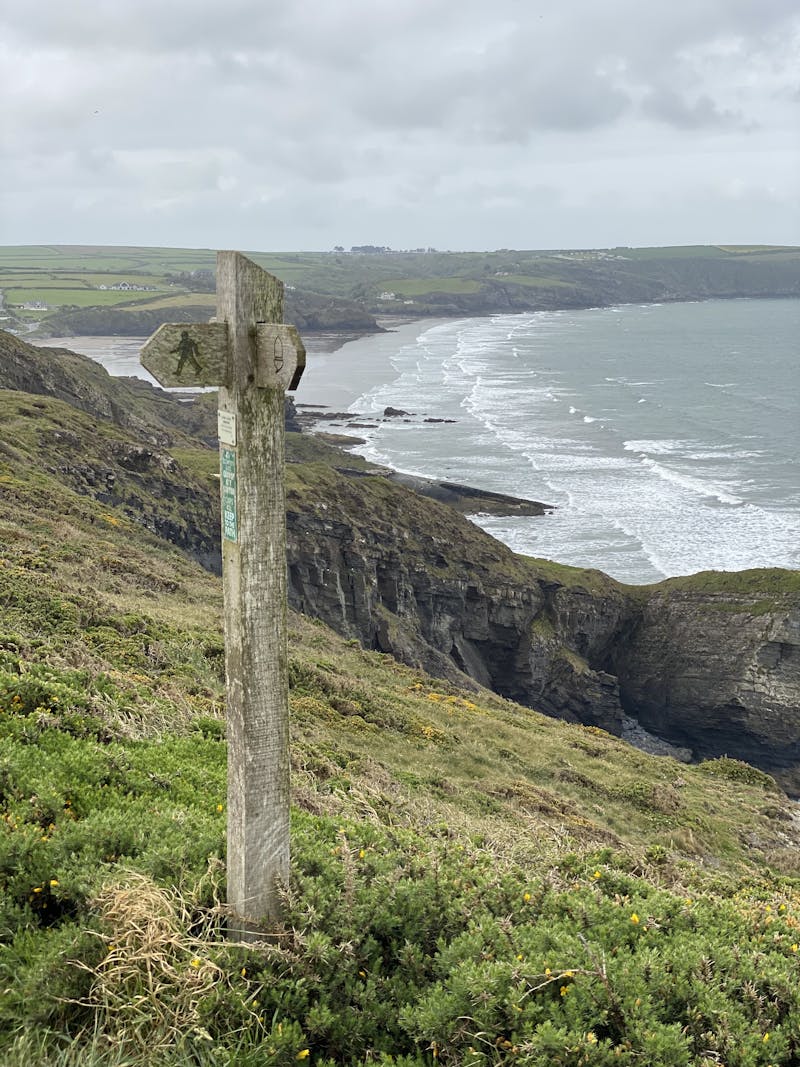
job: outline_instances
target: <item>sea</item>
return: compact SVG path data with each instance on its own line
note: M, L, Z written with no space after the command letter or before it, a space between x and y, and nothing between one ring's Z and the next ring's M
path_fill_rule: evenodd
M540 517L472 516L473 521L520 553L603 571L624 582L643 584L698 571L800 566L800 300L743 299L536 312L396 324L391 331L350 341L334 352L309 350L308 367L294 399L332 417L316 427L354 436L354 450L370 460L414 475L455 482L547 503L550 513ZM147 375L137 363L141 338L73 338L46 342L86 352L116 374ZM384 418L387 406L409 414Z
M545 517L473 516L474 521L517 552L582 567L597 568L624 582L644 584L699 571L800 566L800 300L748 300L742 299L507 314L404 326L395 335L353 341L326 359L339 368L338 387L357 373L360 391L346 407L361 425L336 428L362 438L354 450L368 459L409 473L537 500L552 506ZM328 389L311 396L336 405L335 381L329 373ZM407 416L383 418L386 407L404 410Z

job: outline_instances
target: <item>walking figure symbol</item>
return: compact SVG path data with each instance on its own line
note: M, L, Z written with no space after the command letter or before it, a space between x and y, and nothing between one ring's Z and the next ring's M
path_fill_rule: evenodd
M194 371L198 374L202 373L203 368L197 343L191 338L187 330L183 330L181 334L180 340L176 348L172 350L172 354L178 354L179 358L175 373L179 377L185 365L189 363Z

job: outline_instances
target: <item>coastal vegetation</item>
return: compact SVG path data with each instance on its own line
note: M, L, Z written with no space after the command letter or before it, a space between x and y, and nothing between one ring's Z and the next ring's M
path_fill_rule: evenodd
M672 1063L791 1064L800 1033L796 992L800 911L795 815L771 777L730 759L689 766L637 752L603 731L556 722L490 694L433 680L297 614L290 617L293 786L293 870L283 930L264 946L229 945L224 936L225 754L218 581L165 544L146 537L118 510L62 490L58 510L45 506L55 487L46 477L3 462L0 670L2 942L0 952L2 1058L6 1064L284 1064L303 1057L316 1064Z
M307 329L338 329L364 332L376 328L372 315L459 315L569 307L586 307L628 302L747 296L797 296L800 291L800 249L791 247L693 246L665 248L463 252L367 250L288 253L249 252L250 257L286 283L294 322ZM157 322L180 316L191 321L212 315L215 253L206 249L114 248L65 246L0 247L0 285L8 323L36 329L48 336L109 333L149 334Z
M211 554L214 478L208 402L182 406L153 390L106 382L93 364L0 337L0 373L12 375L15 389L0 389L0 1061L11 1067L143 1067L147 1065L465 1065L791 1065L800 1053L800 826L796 806L765 771L724 755L691 765L648 755L598 727L562 722L512 702L465 676L433 677L297 611L289 616L293 802L292 871L282 927L261 945L235 944L225 937L225 780L224 663L219 579L197 559ZM408 562L423 570L427 535L445 540L452 558L437 569L444 587L465 586L500 566L510 587L532 575L579 603L621 596L618 585L598 573L517 558L442 505L420 500L320 442L290 437L289 507L335 524L365 493L388 529L406 524ZM755 601L794 596L786 571L743 575L746 596ZM681 592L734 596L735 578L701 576ZM556 616L541 619L542 640L554 639ZM475 570L455 572L461 552L473 559ZM348 484L342 465L361 469Z

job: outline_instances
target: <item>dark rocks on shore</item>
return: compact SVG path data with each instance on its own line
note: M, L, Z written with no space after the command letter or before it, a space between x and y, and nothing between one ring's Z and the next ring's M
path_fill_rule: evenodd
M431 480L390 470L385 476L393 483L411 489L419 495L445 503L463 513L469 514L516 515L540 516L553 511L553 505L484 490L451 482Z
M310 424L317 421L334 422L339 422L346 423L354 418L354 412L341 412L333 411L318 405L297 405L297 413L299 420Z

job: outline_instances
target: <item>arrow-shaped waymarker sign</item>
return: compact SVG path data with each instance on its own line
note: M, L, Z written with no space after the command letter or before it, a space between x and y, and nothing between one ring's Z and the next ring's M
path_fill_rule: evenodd
M296 329L283 323L283 283L237 252L219 252L217 258L217 318L206 324L165 324L143 345L141 364L165 387L218 386L227 699L228 781L227 880L231 930L235 936L252 939L281 917L281 890L289 880L289 747L284 458L285 390L296 389L305 365L305 350Z
M229 366L229 331L227 322L212 321L207 323L164 324L147 340L140 353L140 363L165 388L226 385ZM257 386L262 387L276 386L291 392L297 388L305 366L305 349L295 326L262 322L256 324Z

